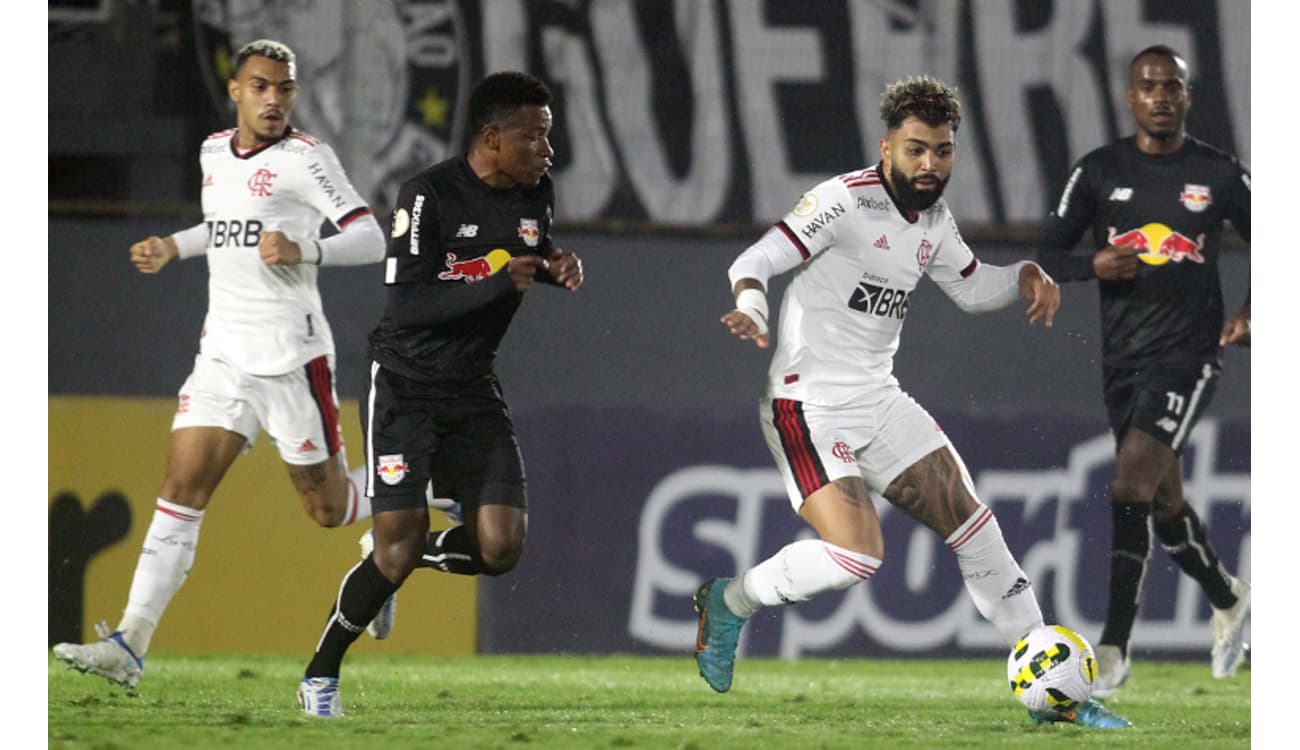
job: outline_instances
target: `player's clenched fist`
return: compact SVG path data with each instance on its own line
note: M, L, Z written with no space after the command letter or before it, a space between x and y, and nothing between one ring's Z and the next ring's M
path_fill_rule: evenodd
M550 256L547 268L555 282L571 291L575 291L582 285L584 278L581 259L573 253L555 248Z
M526 291L531 287L539 268L545 269L550 266L547 260L535 255L526 255L512 258L507 265L506 270L516 290L522 292Z
M131 261L142 273L151 274L158 273L163 266L178 255L178 250L174 240L170 236L164 239L156 236L151 236L145 240L132 244L130 251Z
M258 249L262 260L265 265L295 265L302 262L302 254L300 246L296 243L291 241L281 232L276 230L260 233Z

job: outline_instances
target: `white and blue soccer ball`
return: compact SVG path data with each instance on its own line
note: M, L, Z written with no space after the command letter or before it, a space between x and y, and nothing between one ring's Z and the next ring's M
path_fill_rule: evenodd
M1079 634L1061 625L1045 625L1030 632L1013 646L1007 662L1008 678L1012 692L1023 705L1033 711L1069 712L1090 698L1097 673L1097 664L1092 646Z

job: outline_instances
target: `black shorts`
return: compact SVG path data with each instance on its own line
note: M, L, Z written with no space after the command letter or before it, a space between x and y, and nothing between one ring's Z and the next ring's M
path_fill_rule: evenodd
M372 363L371 386L363 426L366 436L367 488L374 512L427 507L426 486L431 480L435 495L459 502L466 513L486 504L501 504L525 509L525 478L521 454L507 408L495 379L488 378L451 390L423 384Z
M1216 363L1170 363L1137 368L1107 368L1104 372L1105 401L1111 428L1118 442L1129 428L1139 429L1170 447L1179 456L1193 428L1208 406L1219 378L1220 368Z

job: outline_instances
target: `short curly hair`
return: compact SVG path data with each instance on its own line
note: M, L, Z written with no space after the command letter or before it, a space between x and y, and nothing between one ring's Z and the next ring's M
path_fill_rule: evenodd
M880 114L890 131L895 130L909 117L916 117L932 127L950 124L955 133L961 122L961 105L955 88L933 77L923 75L898 80L888 85L880 97Z

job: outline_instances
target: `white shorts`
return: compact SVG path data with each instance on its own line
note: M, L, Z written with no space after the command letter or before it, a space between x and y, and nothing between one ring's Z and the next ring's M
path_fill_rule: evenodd
M245 453L251 448L261 428L265 429L286 463L297 465L318 464L343 450L342 435L339 425L333 356L322 356L310 361L295 371L280 376L259 376L243 373L228 363L199 353L196 357L194 369L180 389L178 406L171 430L193 427L219 427L246 437Z
M824 407L788 399L769 399L760 403L760 417L764 436L784 481L791 504L797 513L808 495L840 477L861 476L870 490L880 495L899 474L925 456L937 449L951 444L934 419L908 395L899 389L892 389L883 399L870 406Z

